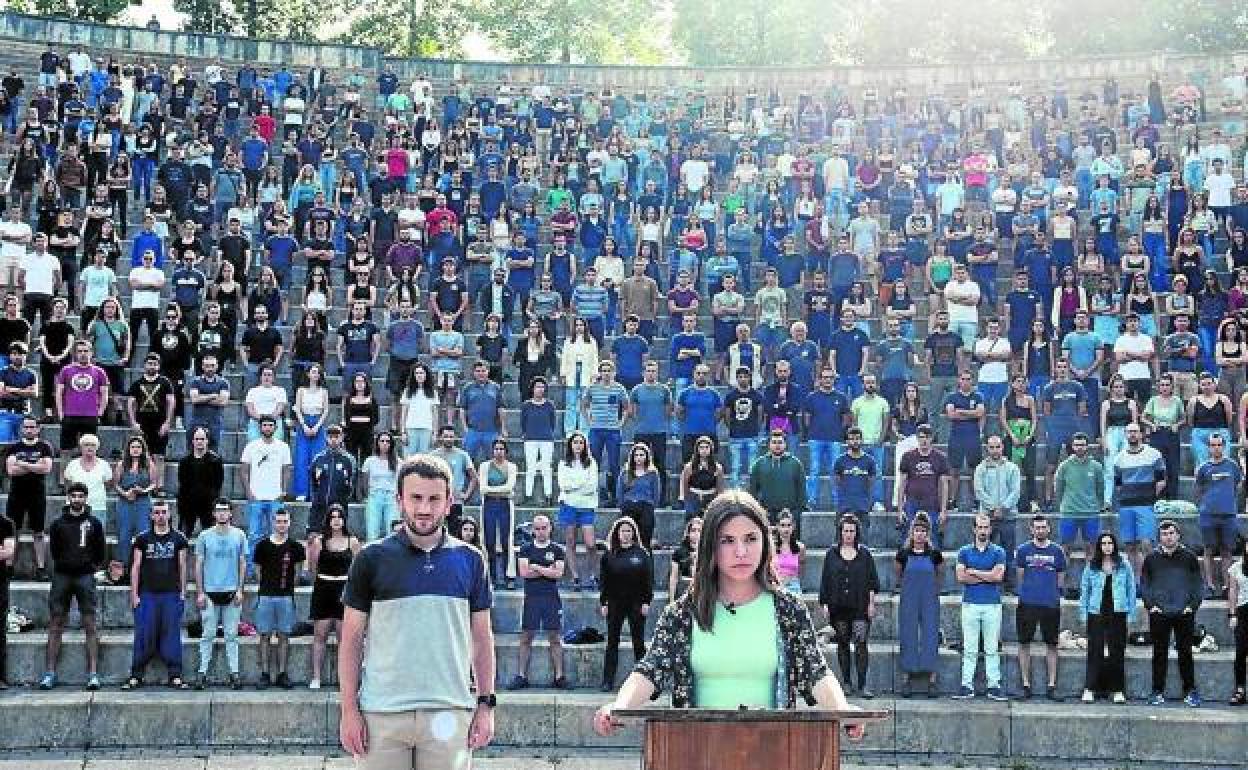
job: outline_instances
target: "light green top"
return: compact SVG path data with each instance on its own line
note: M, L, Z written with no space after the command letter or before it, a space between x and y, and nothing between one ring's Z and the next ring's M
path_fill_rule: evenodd
M711 632L703 631L695 621L693 625L691 660L694 683L694 702L697 708L722 709L735 709L742 705L760 708L775 708L775 679L778 674L778 625L776 619L774 596L765 590L755 599L729 612L722 603L717 604Z

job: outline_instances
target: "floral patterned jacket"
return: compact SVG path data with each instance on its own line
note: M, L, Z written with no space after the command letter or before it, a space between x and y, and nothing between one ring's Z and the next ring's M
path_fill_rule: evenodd
M775 703L781 708L796 708L799 694L809 705L814 705L813 687L829 670L818 644L814 627L807 608L801 598L782 590L773 591L778 631L777 640L778 675L776 679ZM693 708L694 683L691 659L691 650L694 619L691 593L687 593L667 606L658 620L650 649L634 669L655 684L654 700L664 691L670 687L672 706L678 708Z

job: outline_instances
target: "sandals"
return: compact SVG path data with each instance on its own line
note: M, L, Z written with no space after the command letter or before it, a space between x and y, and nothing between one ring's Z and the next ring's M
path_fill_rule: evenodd
M167 683L169 688L177 690L187 690L191 689L191 685L185 681L181 676L174 676L169 678Z
M121 687L121 691L130 691L140 689L144 683L142 679L131 675Z

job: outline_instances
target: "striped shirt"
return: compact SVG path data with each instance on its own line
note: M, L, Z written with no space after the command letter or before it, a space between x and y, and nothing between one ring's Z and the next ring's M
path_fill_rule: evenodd
M610 384L598 383L589 386L586 392L588 403L590 429L620 430L622 423L620 415L623 406L629 402L629 392L620 384L614 381Z
M1123 449L1114 460L1115 485L1117 490L1117 501L1120 506L1151 506L1157 501L1156 482L1164 480L1166 475L1165 462L1158 450L1144 443L1138 451Z
M606 313L609 299L607 290L599 286L592 286L581 284L575 287L572 294L571 301L577 316L586 319L596 319L603 318Z

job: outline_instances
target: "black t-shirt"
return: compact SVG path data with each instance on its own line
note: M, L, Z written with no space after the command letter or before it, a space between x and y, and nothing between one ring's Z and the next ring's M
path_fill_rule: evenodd
M17 341L29 344L30 340L31 326L24 318L19 317L15 319L0 318L0 351L7 353L11 343Z
M936 376L956 376L957 370L958 352L962 345L961 336L951 331L940 332L932 331L925 340L925 348L931 352L931 375Z
M258 364L263 361L275 359L277 347L282 344L282 338L280 333L270 325L267 329L261 330L254 326L250 326L244 331L242 343L248 350L248 360L253 363Z
M166 414L166 398L174 394L172 385L169 379L162 375L158 375L154 380L149 380L144 377L140 377L134 381L129 390L128 395L135 399L136 417L140 420L162 420Z
M735 387L728 394L725 400L728 412L729 434L731 438L749 438L759 436L760 420L763 404L762 398L758 391L752 388L744 392Z
M224 259L234 265L237 275L245 274L239 269L245 268L245 254L250 245L246 236L229 234L228 233L219 240L217 245Z
M41 334L44 338L46 347L51 354L58 356L63 354L68 348L70 339L75 333L74 326L67 321L50 321L42 325Z
M550 541L540 547L535 543L531 542L520 548L517 555L517 559L527 559L530 565L545 567L553 567L557 561L564 561L566 552L563 545ZM557 581L552 578L544 577L534 577L524 579L524 592L526 596L558 596Z
M298 541L288 539L279 545L270 538L266 538L256 543L254 560L259 570L259 596L293 596L294 592L297 565L305 560L305 549Z
M45 497L47 475L28 473L10 477L10 497L23 496L28 496L40 499ZM19 441L10 446L5 454L5 465L9 456L14 456L19 460L32 463L37 462L44 457L55 459L56 453L48 442L38 439L32 444Z
M438 277L432 287L437 307L444 313L458 310L467 291L466 286L462 278L458 277L449 280L444 277Z
M177 593L181 588L179 580L178 555L189 549L189 543L184 534L174 528L163 534L157 534L150 529L135 536L131 548L141 550L142 560L140 570L139 589L141 593Z

